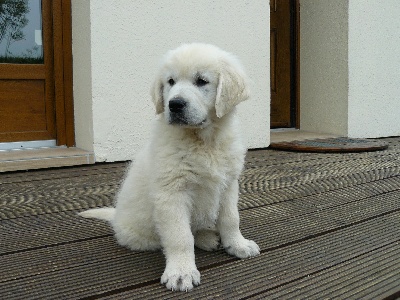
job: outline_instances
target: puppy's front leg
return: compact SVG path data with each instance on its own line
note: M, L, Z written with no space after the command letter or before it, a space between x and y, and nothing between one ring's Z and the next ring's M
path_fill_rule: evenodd
M239 228L239 214L237 206L239 189L237 180L234 180L221 197L220 209L217 224L218 229L220 233L222 245L228 253L240 258L245 258L257 255L261 252L257 244L253 241L245 239L242 235Z
M161 279L161 283L166 285L167 288L172 290L187 291L192 289L194 285L200 285L200 274L195 265L194 244L194 239L190 225L190 198L185 192L179 192L168 195L159 195L155 205L155 213L154 217L161 242L166 259L166 267Z

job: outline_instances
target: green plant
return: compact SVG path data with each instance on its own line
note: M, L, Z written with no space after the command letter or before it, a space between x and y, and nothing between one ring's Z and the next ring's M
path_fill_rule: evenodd
M7 55L9 56L0 56L0 63L9 63L24 64L39 64L43 63L43 56L35 57L14 56Z

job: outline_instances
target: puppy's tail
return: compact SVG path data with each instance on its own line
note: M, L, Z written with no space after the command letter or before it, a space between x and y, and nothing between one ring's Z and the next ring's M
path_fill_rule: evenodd
M113 220L115 213L115 208L111 207L105 207L103 208L99 208L87 210L82 212L77 215L79 215L86 218L94 218L109 221Z

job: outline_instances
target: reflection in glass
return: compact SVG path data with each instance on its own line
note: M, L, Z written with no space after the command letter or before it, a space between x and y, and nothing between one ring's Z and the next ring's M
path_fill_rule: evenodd
M42 28L41 4L41 0L0 0L0 63L16 63L39 64L43 63Z

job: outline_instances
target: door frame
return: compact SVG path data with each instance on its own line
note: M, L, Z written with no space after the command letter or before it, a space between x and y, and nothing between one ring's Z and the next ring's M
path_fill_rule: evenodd
M290 67L290 90L291 88L290 97L291 98L290 105L290 116L291 128L300 129L300 0L289 0L290 2Z
M75 145L74 122L73 96L72 65L72 23L71 0L52 0L53 27L54 81L55 116L56 120L57 145L64 145L71 147Z
M300 0L291 0L296 2L291 6L295 11L291 13L291 21L293 25L291 28L293 37L291 38L292 48L294 52L291 56L292 56L292 79L294 83L292 86L291 96L293 103L293 109L295 116L293 119L293 124L296 129L300 129Z

